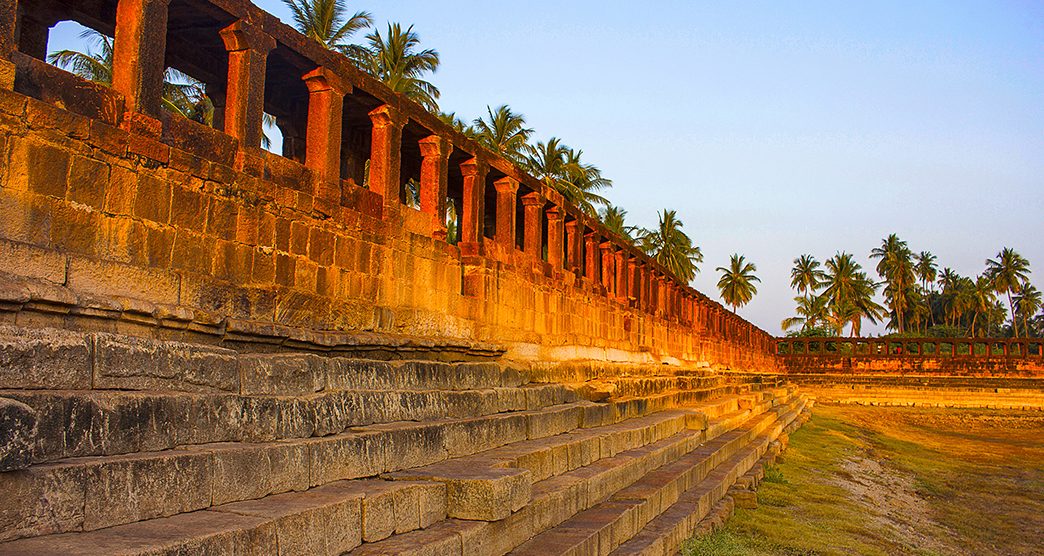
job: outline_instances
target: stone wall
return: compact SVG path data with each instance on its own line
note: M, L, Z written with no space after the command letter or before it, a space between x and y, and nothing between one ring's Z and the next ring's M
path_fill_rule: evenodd
M368 331L421 347L436 340L474 354L507 352L512 357L543 360L708 361L737 368L773 369L773 338L681 282L660 265L589 218L542 183L448 127L432 115L247 2L230 0L1 1L0 13L0 77L0 107L0 323L107 331L194 341L232 341L327 350L369 345ZM68 18L115 37L115 69L111 88L91 83L44 63L47 27ZM217 107L212 128L160 109L163 68L175 67L206 83ZM262 111L275 115L283 136L282 156L260 149ZM457 205L460 242L450 243L444 216L447 196ZM419 184L419 209L403 203L407 183Z

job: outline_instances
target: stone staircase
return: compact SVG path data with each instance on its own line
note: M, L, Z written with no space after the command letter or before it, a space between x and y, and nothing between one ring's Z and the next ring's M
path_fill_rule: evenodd
M21 417L14 439L1 454L0 554L550 554L671 554L739 478L779 447L779 437L800 423L808 401L795 389L761 377L727 377L710 368L648 367L522 368L503 362L376 361L300 353L242 353L224 348L109 334L1 328L0 342L0 418Z

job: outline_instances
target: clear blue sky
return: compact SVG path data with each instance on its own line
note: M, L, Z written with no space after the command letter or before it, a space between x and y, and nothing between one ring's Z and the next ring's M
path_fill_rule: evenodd
M725 265L731 252L741 252L758 265L761 293L739 313L772 333L779 333L779 321L793 311L788 272L793 258L807 252L824 259L843 249L853 253L869 269L868 252L888 234L896 231L915 250L932 250L942 264L972 276L1003 246L1015 247L1037 268L1034 282L1044 290L1044 2L694 2L542 1L409 1L348 3L351 9L371 10L380 26L389 21L415 25L425 46L439 50L443 64L432 80L442 90L441 107L468 120L484 113L485 106L506 103L526 116L538 140L554 135L584 152L615 184L608 197L626 210L633 224L652 226L661 207L675 208L706 257L694 286L717 299L715 267ZM257 5L286 19L288 12L279 0L256 0Z

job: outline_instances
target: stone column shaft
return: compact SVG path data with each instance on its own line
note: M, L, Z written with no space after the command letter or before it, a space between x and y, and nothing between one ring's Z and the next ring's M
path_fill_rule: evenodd
M496 193L496 222L495 241L509 252L514 251L516 243L517 223L516 201L519 184L517 180L509 177L504 177L494 182Z
M585 242L585 277L593 284L597 284L601 283L601 278L599 268L599 259L600 257L598 243L598 237L596 233L592 232L585 234L584 238Z
M482 237L484 220L484 193L487 169L486 163L473 158L461 164L461 170L463 177L463 207L461 221L461 242L479 244Z
M546 211L548 222L548 263L556 270L563 268L564 215L564 211L559 207L552 205Z
M565 228L567 248L567 268L575 273L579 273L582 265L581 255L582 235L578 221L574 219L565 223Z
M615 291L614 269L615 255L613 251L614 247L610 241L605 241L599 245L601 261L601 282L609 295L613 295Z
M525 253L537 260L542 260L542 245L543 227L542 218L545 201L540 192L533 192L522 196L522 200L524 207L525 228L524 247Z
M629 294L628 279L628 260L629 256L625 250L621 249L616 251L616 257L614 263L616 288L615 292L619 301L626 304Z
M431 215L434 225L434 236L439 239L446 239L446 206L448 175L448 161L453 147L449 140L437 135L432 135L419 141L422 158L420 181L420 193L421 211Z
M319 175L320 179L327 181L340 181L340 162L344 96L352 90L351 86L333 72L322 66L302 76L309 91L305 165Z
M113 52L112 88L124 96L127 111L156 118L160 116L165 68L165 54L168 8L169 0L118 0L116 12L116 25Z
M222 101L221 122L224 132L238 139L243 147L260 148L263 134L263 119L266 66L268 53L277 45L272 37L241 20L219 31L228 53L228 70L227 83ZM215 100L215 111L217 111L218 100Z
M400 199L400 185L401 147L402 129L407 119L389 105L383 105L369 113L372 123L371 155L369 170L369 188L383 197L385 205L399 204Z

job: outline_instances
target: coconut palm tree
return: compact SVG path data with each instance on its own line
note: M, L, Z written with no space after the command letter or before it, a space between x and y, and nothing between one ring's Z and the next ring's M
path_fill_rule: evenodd
M683 281L687 283L691 281L699 270L697 264L703 261L702 252L682 230L683 224L677 217L676 211L664 209L659 215L659 224L655 230L645 230L641 233L640 246L643 250Z
M525 127L525 117L521 114L515 113L506 105L500 105L495 110L487 106L487 113L488 119L478 118L473 121L473 126L478 141L491 150L500 154L509 160L520 165L528 148L528 140L533 130Z
M929 251L922 251L913 257L915 258L914 271L921 284L923 295L924 303L927 309L928 325L933 327L934 323L934 314L931 309L932 297L934 293L934 289L932 286L936 280L938 275L938 268L936 264L937 257Z
M755 263L745 261L744 255L733 254L730 259L729 267L717 267L717 271L722 273L717 285L726 304L732 307L734 314L738 307L748 304L757 292L756 283L761 281L753 274L757 271Z
M950 320L951 310L954 303L958 287L962 277L949 267L945 267L939 276L938 283L941 289L941 310L943 314L944 322L948 325L952 324Z
M877 273L885 282L884 294L888 305L892 311L898 332L902 334L905 330L905 314L909 306L909 299L911 295L911 289L915 279L911 252L906 243L895 234L891 234L883 240L881 246L871 251L870 258L875 259L880 259L876 268Z
M991 280L987 276L981 275L973 282L969 279L964 279L959 282L957 297L955 305L959 310L963 309L970 310L973 314L969 333L972 337L976 336L976 328L980 316L985 318L996 303L995 294Z
M357 32L373 25L373 17L369 12L359 11L349 17L345 0L282 0L290 10L294 25L299 32L329 48L354 58L360 54L362 48L357 45L348 44L348 40Z
M812 255L804 254L793 260L794 265L791 271L791 287L809 299L821 285L825 275L820 264Z
M826 306L826 298L822 296L813 296L806 295L794 297L794 301L798 304L795 310L796 316L783 319L781 326L784 331L800 327L803 332L814 329L822 322L827 321L828 317Z
M611 187L611 180L604 178L598 168L582 161L582 151L574 150L562 144L560 139L553 137L546 142L539 142L533 147L529 147L529 153L523 164L526 169L549 187L557 191L588 215L597 216L597 206L607 206L609 201L595 192Z
M1030 319L1039 312L1042 306L1042 296L1040 290L1031 284L1027 283L1022 285L1020 294L1016 300L1016 311L1021 317L1023 324L1024 334L1027 338L1031 336L1029 325Z
M1008 299L1014 334L1018 339L1018 328L1016 322L1014 301L1012 295L1020 293L1024 283L1028 283L1028 277L1030 273L1029 262L1012 248L1004 248L996 255L996 260L987 259L986 263L987 267L986 274L992 279L994 288L997 293L1005 293Z
M473 126L464 122L464 121L457 117L455 112L445 113L447 112L438 112L438 118L445 123L468 138L477 140L477 133Z
M88 29L79 34L79 38L87 44L86 52L71 50L63 50L52 53L48 56L48 62L91 81L108 86L112 85L113 51L113 39L93 29ZM204 84L172 68L168 68L165 73L161 101L162 107L169 112L206 125L212 125L214 106L205 93Z
M851 324L852 336L858 336L861 331L861 324L864 317L875 324L883 311L882 307L872 300L878 286L869 279L851 254L841 252L826 261L825 289L820 295L825 298L828 311L836 330L841 333L845 325Z
M604 226L622 238L634 242L634 235L637 229L636 227L627 225L625 221L626 219L627 211L617 206L609 205L599 211L599 218Z
M428 73L435 73L440 63L439 53L433 49L419 50L420 38L411 26L404 29L397 23L389 23L385 34L376 29L367 35L365 44L351 55L361 68L384 83L392 90L402 94L434 113L438 112L437 100L441 94L438 88L422 78Z

